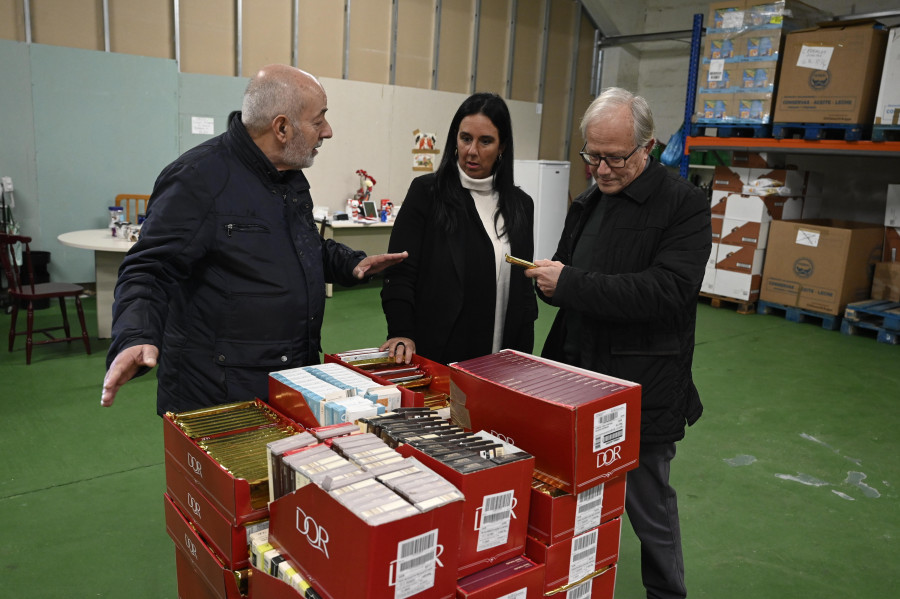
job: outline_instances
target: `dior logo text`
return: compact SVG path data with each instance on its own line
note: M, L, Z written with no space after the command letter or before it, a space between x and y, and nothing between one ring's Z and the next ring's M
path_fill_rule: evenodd
M307 540L312 547L322 552L328 558L330 558L327 548L327 544L329 540L329 536L324 527L318 525L312 517L307 515L302 509L298 507L296 515L296 528L299 533L307 538Z
M621 444L616 446L602 451L597 454L597 466L598 468L610 465L617 461L621 458Z

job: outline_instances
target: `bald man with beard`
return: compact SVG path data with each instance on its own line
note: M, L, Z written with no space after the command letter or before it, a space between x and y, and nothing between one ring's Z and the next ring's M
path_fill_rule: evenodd
M310 168L324 140L333 137L327 118L327 95L321 83L309 73L284 65L269 65L260 70L246 88L241 111L230 114L227 131L184 153L161 172L154 186L140 238L123 261L116 287L112 333L101 400L103 407L111 406L121 385L158 365L157 411L161 415L268 396L268 372L319 363L326 282L350 286L406 258L406 253L370 256L320 236L312 214L313 202L303 169Z

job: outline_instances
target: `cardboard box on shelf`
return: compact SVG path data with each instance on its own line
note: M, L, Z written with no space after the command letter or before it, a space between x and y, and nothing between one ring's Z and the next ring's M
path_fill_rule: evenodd
M721 230L722 228L722 222L726 219L719 218L715 218L711 221L720 223L718 224L720 232L717 234L713 231L713 242L709 254L709 258L706 259L706 268L716 268L716 259L719 254L719 240L722 236Z
M768 153L763 153L743 151L733 151L731 161L731 166L735 168L759 168L766 169L771 168Z
M725 191L713 190L711 194L711 204L710 208L711 212L711 217L714 219L718 218L720 221L724 216L727 205L727 198L733 192ZM720 228L721 230L721 223L719 223Z
M867 299L870 294L874 265L881 255L883 230L880 226L864 223L826 219L812 219L796 221L773 221L770 227L768 246L760 298L765 301L832 315L841 315L847 303Z
M550 593L560 588L613 565L618 561L621 527L621 518L616 518L577 536L566 538L554 544L547 545L532 537L528 538L525 555L534 561L545 565L544 594ZM573 552L579 559L573 560ZM574 561L578 562L576 567L572 567Z
M579 534L622 515L624 508L626 485L626 477L622 475L578 495L566 494L551 495L540 490L533 485L531 493L531 506L528 518L528 535L547 545L551 545L565 539Z
M715 280L717 275L717 271L715 267L706 266L700 292L710 294L715 294Z
M761 275L757 274L749 274L722 269L717 269L715 280L714 294L719 296L737 299L752 302L758 300L760 295L760 289Z
M745 9L747 5L746 0L724 0L722 1L710 3L706 23L707 28L715 30L722 29L726 29L737 32L745 27Z
M900 261L900 228L886 227L884 234L884 247L882 260L886 262L895 262Z
M872 299L890 300L896 302L900 302L900 262L880 262L875 265L871 296Z
M871 21L849 24L840 22L824 23L816 29L796 31L788 34L785 42L782 67L779 75L774 116L774 122L832 124L865 124L873 121L888 32L882 26Z
M459 523L460 531L458 553L458 578L463 577L523 553L527 534L528 516L531 497L531 482L535 461L532 457L466 474L460 472L404 443L397 450L402 456L415 458L451 483L465 495L465 502ZM512 504L506 517L501 513L495 513L490 516L500 518L488 524L485 519L488 502L507 498Z
M540 597L543 593L544 565L536 563L523 556L518 556L462 578L457 583L456 599L494 599L498 597L505 597L509 598L518 597Z
M511 350L504 350L495 354L451 364L451 415L454 422L467 429L488 431L535 456L535 477L570 493L577 493L618 476L637 466L640 436L640 384Z
M750 90L742 90L735 92L734 98L736 114L738 123L751 125L762 124L766 124L771 122L772 107L772 92L758 92Z
M889 39L887 45L878 96L876 103L874 125L900 126L900 27L894 27L889 32Z
M758 195L730 194L726 203L724 218L729 219L751 221L759 223L767 223L773 220L799 219L802 215L803 203L803 198L774 195L762 196Z
M725 218L723 222L723 229L716 261L717 267L724 268L717 265L730 253L734 253L739 246L751 250L765 250L768 235L769 221L763 223L745 220ZM724 251L722 247L729 248Z
M725 63L720 60L714 60L712 63L701 66L698 76L698 93L705 93L714 94L718 93L739 90L742 86L742 68L739 63Z
M737 118L737 108L735 99L733 94L721 93L698 93L695 106L694 122L701 123L720 123L724 124L734 122Z
M744 186L750 184L751 168L733 166L715 166L712 184L713 192L722 191L730 193L741 193Z
M448 599L454 596L456 587L460 525L463 501L455 501L432 510L375 526L369 525L315 484L309 484L270 503L269 542L292 559L305 580L325 599L342 599L352 597L366 597L372 599L391 599L414 596L418 599Z
M716 268L720 271L729 271L751 275L757 275L762 273L764 259L766 250L757 248L753 246L735 245L729 245L724 242L719 245Z

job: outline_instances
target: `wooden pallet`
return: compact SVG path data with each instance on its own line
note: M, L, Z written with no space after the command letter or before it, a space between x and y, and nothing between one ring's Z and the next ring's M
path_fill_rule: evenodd
M767 138L772 137L772 126L768 124L741 124L719 123L696 123L691 126L691 136L695 137L707 135L707 130L715 129L715 135L709 135L715 137L733 137L756 138Z
M900 303L887 300L868 300L849 304L845 309L844 320L841 326L841 332L850 335L859 335L866 331L874 331L878 342L895 345L900 343Z
M776 139L790 139L796 136L806 141L831 140L858 141L869 138L872 129L872 125L850 124L821 124L799 123L773 123L772 128L772 136Z
M712 308L721 308L727 305L734 305L738 314L756 314L755 301L751 301L700 292L699 296L704 299L708 299Z
M872 141L878 142L889 141L900 141L900 126L890 125L874 125L872 133Z
M828 330L840 330L842 317L803 309L793 306L788 306L771 302L763 301L759 301L757 311L760 314L775 314L783 311L785 319L791 322L802 322L821 321L822 328Z

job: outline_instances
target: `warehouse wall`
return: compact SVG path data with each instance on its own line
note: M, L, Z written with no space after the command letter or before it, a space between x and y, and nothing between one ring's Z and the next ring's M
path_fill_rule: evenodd
M216 134L222 131L227 111L238 106L245 81L262 65L273 62L295 63L323 79L335 103L336 81L402 86L425 92L412 107L421 118L416 127L444 136L450 116L441 103L458 101L473 91L496 91L517 106L517 158L567 159L580 166L578 120L592 97L590 85L594 27L578 0L404 0L395 5L392 0L323 1L299 0L297 15L293 14L293 2L262 0L241 3L243 13L237 15L237 0L195 0L181 3L177 20L173 0L108 0L108 27L104 25L103 0L0 0L0 41L32 42L34 48L77 50L111 56L129 55L175 61L173 70L176 134L173 139L178 153L210 137L191 133L192 117L214 117ZM52 206L57 197L44 194L65 186L50 168L39 170L32 159L0 162L3 172L15 179L20 206ZM153 171L175 156L166 155L143 162L141 169L119 168L113 182L103 171L93 172L81 164L78 184L81 197L110 199L109 190L99 181L109 181L116 190L147 190L150 183L144 170ZM344 185L347 190L328 189L326 204L336 205L355 188L353 170L380 165L387 154L399 163L398 149L356 142L359 152L342 153L333 166L349 175L327 178L325 185ZM137 70L112 68L100 88L108 91L98 106L110 102L110 116L124 110L113 98L119 73L134 94L140 94L131 82L142 78L139 66ZM367 114L360 104L397 100L392 90L361 87L343 104L347 113ZM106 120L103 142L131 138L144 113L132 111L127 117ZM60 231L41 220L44 210L18 208L17 215L40 240L45 232L50 240ZM33 65L9 64L0 67L23 86L4 95L25 94ZM396 201L401 178L382 175L383 189ZM363 136L359 123L336 130L336 136L352 134L359 140L384 140ZM572 195L587 186L582 168L572 168ZM410 130L396 131L405 152ZM71 84L96 85L96 80L72 78ZM392 32L397 31L395 60L391 62ZM411 177L411 160L404 154L402 161ZM385 121L364 124L384 131ZM25 123L20 119L0 130L8 138L7 127ZM29 8L30 26L26 31L25 6ZM297 23L297 44L294 48L293 27ZM91 92L75 89L74 98ZM33 128L44 128L39 116ZM323 156L316 166L333 160Z

